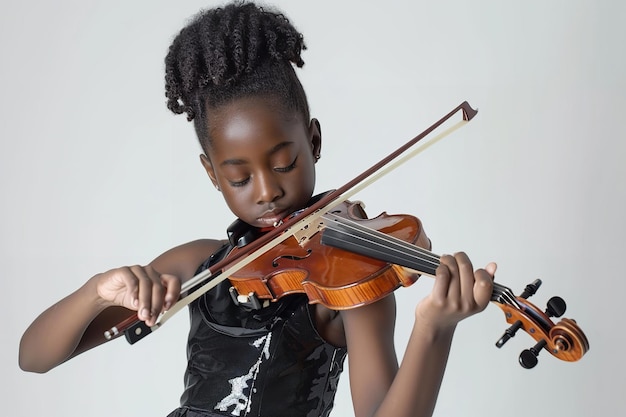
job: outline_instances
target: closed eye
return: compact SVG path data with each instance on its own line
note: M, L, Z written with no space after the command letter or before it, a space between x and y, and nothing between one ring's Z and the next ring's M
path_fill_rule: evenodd
M280 172L288 172L292 170L296 167L296 163L298 158L296 157L292 163L289 166L285 167L278 167L274 168L275 171Z
M239 181L229 181L229 184L234 187L240 187L244 186L248 183L250 178L246 178L246 179Z
M297 156L292 163L288 166L284 167L276 167L275 166L274 171L281 173L286 173L291 171L296 168L297 164L297 158L298 160ZM250 179L250 177L247 178L240 181L229 181L229 184L234 187L240 187L244 186L249 183Z

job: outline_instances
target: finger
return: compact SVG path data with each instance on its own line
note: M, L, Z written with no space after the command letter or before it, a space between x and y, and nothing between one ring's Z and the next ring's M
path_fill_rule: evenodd
M150 313L150 320L147 320L147 323L154 324L157 317L161 312L163 308L165 292L165 288L162 284L161 275L150 266L149 265L143 268L150 279L152 283L152 295Z
M477 270L474 274L475 282L473 290L473 296L475 300L477 305L481 310L485 308L491 300L491 298L493 291L493 274L489 271L493 271L495 274L495 268L490 268L488 269L481 269Z
M173 304L177 301L180 295L181 286L180 279L174 275L166 274L162 274L161 277L161 281L166 289L163 308L165 310L169 310Z
M138 299L138 315L139 319L146 321L150 319L152 306L152 292L153 282L141 266L137 265L129 267L139 284Z
M436 279L433 288L431 292L431 296L441 304L447 297L449 290L450 282L452 274L448 266L451 262L451 255L442 255L440 259L440 264L436 270Z
M139 286L136 278L132 271L127 267L121 267L123 268L118 268L115 275L116 279L120 280L124 287L124 294L121 295L120 302L122 306L133 309L137 310L139 302L138 301L138 296ZM127 300L131 304L129 305L127 304Z
M447 294L450 300L459 300L461 296L461 288L459 278L460 273L459 269L459 265L456 258L457 254L446 257L445 261L447 266L450 271L450 279L448 287L448 292Z
M475 305L473 293L475 282L474 272L472 264L468 256L463 252L455 253L455 258L457 262L459 270L459 279L460 293L466 304L467 305Z

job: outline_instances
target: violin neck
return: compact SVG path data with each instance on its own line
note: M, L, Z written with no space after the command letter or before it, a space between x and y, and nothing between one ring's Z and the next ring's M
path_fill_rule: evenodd
M435 271L441 262L439 256L425 249L397 238L364 226L354 221L338 216L326 213L323 217L326 225L322 233L321 243L327 245L411 269L425 275L435 276Z

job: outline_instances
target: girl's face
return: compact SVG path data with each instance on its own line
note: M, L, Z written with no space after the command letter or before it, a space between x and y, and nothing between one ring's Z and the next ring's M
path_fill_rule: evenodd
M209 120L211 143L208 155L202 155L201 160L213 184L221 191L230 210L243 221L257 227L268 227L292 213L305 207L313 193L315 184L315 163L320 151L321 143L320 129L316 120L306 121L295 111L285 111L276 101L266 97L240 99L213 110Z

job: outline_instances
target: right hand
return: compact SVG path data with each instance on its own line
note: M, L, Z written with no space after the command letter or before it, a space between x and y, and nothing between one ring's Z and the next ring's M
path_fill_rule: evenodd
M143 266L136 265L126 267L116 268L96 276L96 285L98 296L106 303L110 305L118 305L138 312L138 318L150 326L154 325L160 313L168 310L179 298L181 287L181 280L176 276L169 274L160 274L151 265Z

